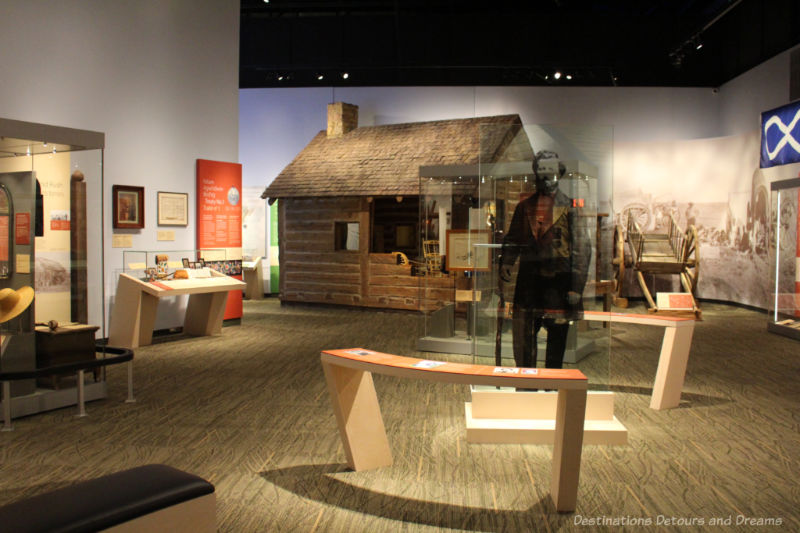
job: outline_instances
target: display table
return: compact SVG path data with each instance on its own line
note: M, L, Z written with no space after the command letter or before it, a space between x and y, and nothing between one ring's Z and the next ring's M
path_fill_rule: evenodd
M262 258L259 257L252 261L243 261L242 266L244 280L246 284L245 295L245 299L261 299L264 297L263 280Z
M575 511L581 459L588 381L585 375L576 369L526 369L432 361L381 353L359 348L321 351L321 360L348 464L354 470L366 470L392 465L392 456L372 379L372 372L405 378L472 385L484 385L501 387L558 389L551 483L551 496L559 513Z
M651 314L641 314L585 311L583 315L583 320L617 323L628 323L664 327L664 335L651 399L650 408L657 410L673 408L679 406L681 393L688 361L695 323L695 318L662 316Z
M146 282L124 273L120 274L113 308L111 314L110 331L108 344L112 346L130 348L151 344L159 298L189 295L189 300L184 321L183 333L200 336L220 334L228 292L234 290L243 290L245 283L211 269L211 277L150 282Z

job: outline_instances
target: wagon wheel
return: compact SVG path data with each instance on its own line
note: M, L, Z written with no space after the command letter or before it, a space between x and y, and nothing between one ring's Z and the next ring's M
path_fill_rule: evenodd
M617 224L614 231L613 252L612 264L614 271L615 286L614 291L614 304L625 309L628 304L627 299L621 296L626 266L630 266L630 260L625 258L625 243L623 230L621 225Z
M681 273L681 280L684 288L696 298L700 267L699 243L697 231L694 225L690 225L685 232L684 244L682 256L683 270Z
M647 204L635 202L627 205L623 210L628 218L633 218L643 232L648 230L651 222L651 215Z

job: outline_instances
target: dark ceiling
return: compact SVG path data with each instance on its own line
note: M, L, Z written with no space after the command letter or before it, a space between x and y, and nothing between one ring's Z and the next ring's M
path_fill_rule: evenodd
M580 0L531 0L527 2L456 0L241 0L240 87L475 85L652 86L716 87L800 42L800 0L627 0L592 2Z

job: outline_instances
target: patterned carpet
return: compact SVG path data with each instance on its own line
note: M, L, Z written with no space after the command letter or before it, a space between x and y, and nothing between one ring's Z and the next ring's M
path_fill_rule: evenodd
M616 415L629 428L629 446L585 446L576 514L557 514L549 498L551 447L530 445L474 445L465 442L464 402L470 397L466 386L416 382L376 375L375 383L395 461L391 467L367 472L348 472L318 357L321 349L359 346L412 356L420 320L412 313L281 305L275 298L247 302L241 326L226 327L220 337L175 339L136 350L134 404L126 404L126 368L109 367L109 398L87 404L87 418L74 418L74 407L15 420L13 432L0 433L0 504L103 474L147 463L165 463L205 477L217 486L219 531L241 532L538 531L701 530L721 519L723 531L763 530L750 520L781 521L773 530L800 530L800 383L800 343L766 332L765 314L721 305L705 305L703 322L697 324L680 408L658 412L648 408L662 334L658 328L620 324L597 334L611 345L577 365L608 377L594 379L592 387L617 391ZM424 354L429 357L468 362L469 356Z

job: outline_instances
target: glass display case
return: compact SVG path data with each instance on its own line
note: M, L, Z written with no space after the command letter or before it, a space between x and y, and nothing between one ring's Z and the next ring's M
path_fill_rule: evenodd
M173 250L149 251L123 250L123 267L121 271L140 279L173 279L177 270L183 270L188 278L197 277L208 277L208 270L212 269L226 275L242 275L242 260L228 260L225 249L192 249L190 250Z
M611 211L611 129L505 124L482 124L476 164L424 166L420 168L420 247L416 268L420 289L420 350L470 355L473 363L505 368L499 372L535 372L535 367L578 368L588 377L591 390L587 400L586 442L624 444L627 438L624 426L614 417L613 394L610 390L610 329L596 313L590 322L585 314L608 311L606 270L597 257L610 259L610 231L604 230L605 214ZM554 416L554 393L473 386L466 408L467 441L486 443L517 442L551 442L547 427ZM602 425L613 430L595 431Z
M771 282L768 330L783 335L800 340L800 209L800 178L771 182Z
M103 157L104 135L100 133L0 119L0 290L25 302L28 288L33 289L29 305L21 312L0 322L3 345L0 367L3 371L28 371L105 356L105 349L94 344L105 336L104 317L103 249L102 210L87 208L103 204ZM75 373L12 381L11 416L16 417L75 404ZM101 372L87 372L85 400L105 397L107 388Z
M513 263L509 282L499 277L503 243L518 205L535 192L534 157L534 144L540 144L555 156L548 163L558 175L559 201L568 203L556 208L557 212L569 213L577 226L581 244L586 250L581 257L580 291L582 305L588 309L608 311L603 283L605 265L597 262L598 256L610 259L610 233L604 230L605 214L610 212L611 198L610 173L611 128L579 130L552 126L488 125L481 127L481 146L477 164L425 166L420 168L420 251L415 273L419 279L421 322L417 346L420 350L449 353L471 354L476 363L513 365L512 310L520 261ZM564 363L576 363L593 352L608 352L608 328L591 327L575 317L569 328ZM560 157L561 152L572 158L586 151L581 143L591 144L594 161ZM547 347L544 328L538 337L542 362ZM601 187L598 180L601 165L606 183ZM608 378L607 355L605 362L604 383Z

